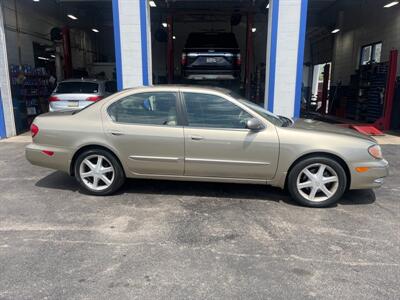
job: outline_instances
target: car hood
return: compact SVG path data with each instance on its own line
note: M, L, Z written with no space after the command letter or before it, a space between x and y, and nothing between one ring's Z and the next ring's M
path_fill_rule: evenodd
M342 127L338 125L335 125L320 121L309 119L296 119L291 127L292 128L306 130L322 132L331 133L349 136L363 139L371 141L376 143L375 139L367 135L360 133L353 129Z

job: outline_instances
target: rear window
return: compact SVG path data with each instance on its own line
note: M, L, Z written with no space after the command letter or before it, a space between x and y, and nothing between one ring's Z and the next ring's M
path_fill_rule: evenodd
M99 87L98 83L86 82L62 82L58 84L58 85L55 92L58 93L66 94L71 93L87 93L89 94L94 93L98 93L99 89Z
M186 48L238 48L238 45L234 33L190 33L186 43Z

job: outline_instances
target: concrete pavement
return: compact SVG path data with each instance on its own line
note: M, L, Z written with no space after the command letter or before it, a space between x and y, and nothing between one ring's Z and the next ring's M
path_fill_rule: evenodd
M246 185L129 180L119 194L109 197L97 197L81 194L74 179L63 173L32 166L24 159L25 139L0 143L0 299L400 299L400 263L400 147L392 145L383 146L384 154L391 164L391 173L382 189L348 192L337 206L325 209L313 209L296 206L282 190L262 186Z

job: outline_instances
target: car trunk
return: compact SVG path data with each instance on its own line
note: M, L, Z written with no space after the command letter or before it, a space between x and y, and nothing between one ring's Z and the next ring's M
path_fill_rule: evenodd
M97 94L93 94L87 93L82 94L78 93L80 94L54 94L53 96L57 97L58 101L52 102L57 106L69 108L82 108L86 106L87 106L88 102L92 102L96 100L98 95Z

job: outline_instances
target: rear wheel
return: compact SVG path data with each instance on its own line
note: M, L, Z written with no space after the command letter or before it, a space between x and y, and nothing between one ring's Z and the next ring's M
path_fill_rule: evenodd
M325 207L337 202L342 196L346 189L347 181L347 176L342 166L336 160L326 157L310 157L299 162L293 167L288 176L288 189L293 199L303 205L313 207Z
M81 153L76 160L75 167L75 176L79 183L88 193L95 195L108 195L113 193L119 189L122 185L124 183L125 177L122 167L114 155L107 151L100 149L91 149Z

